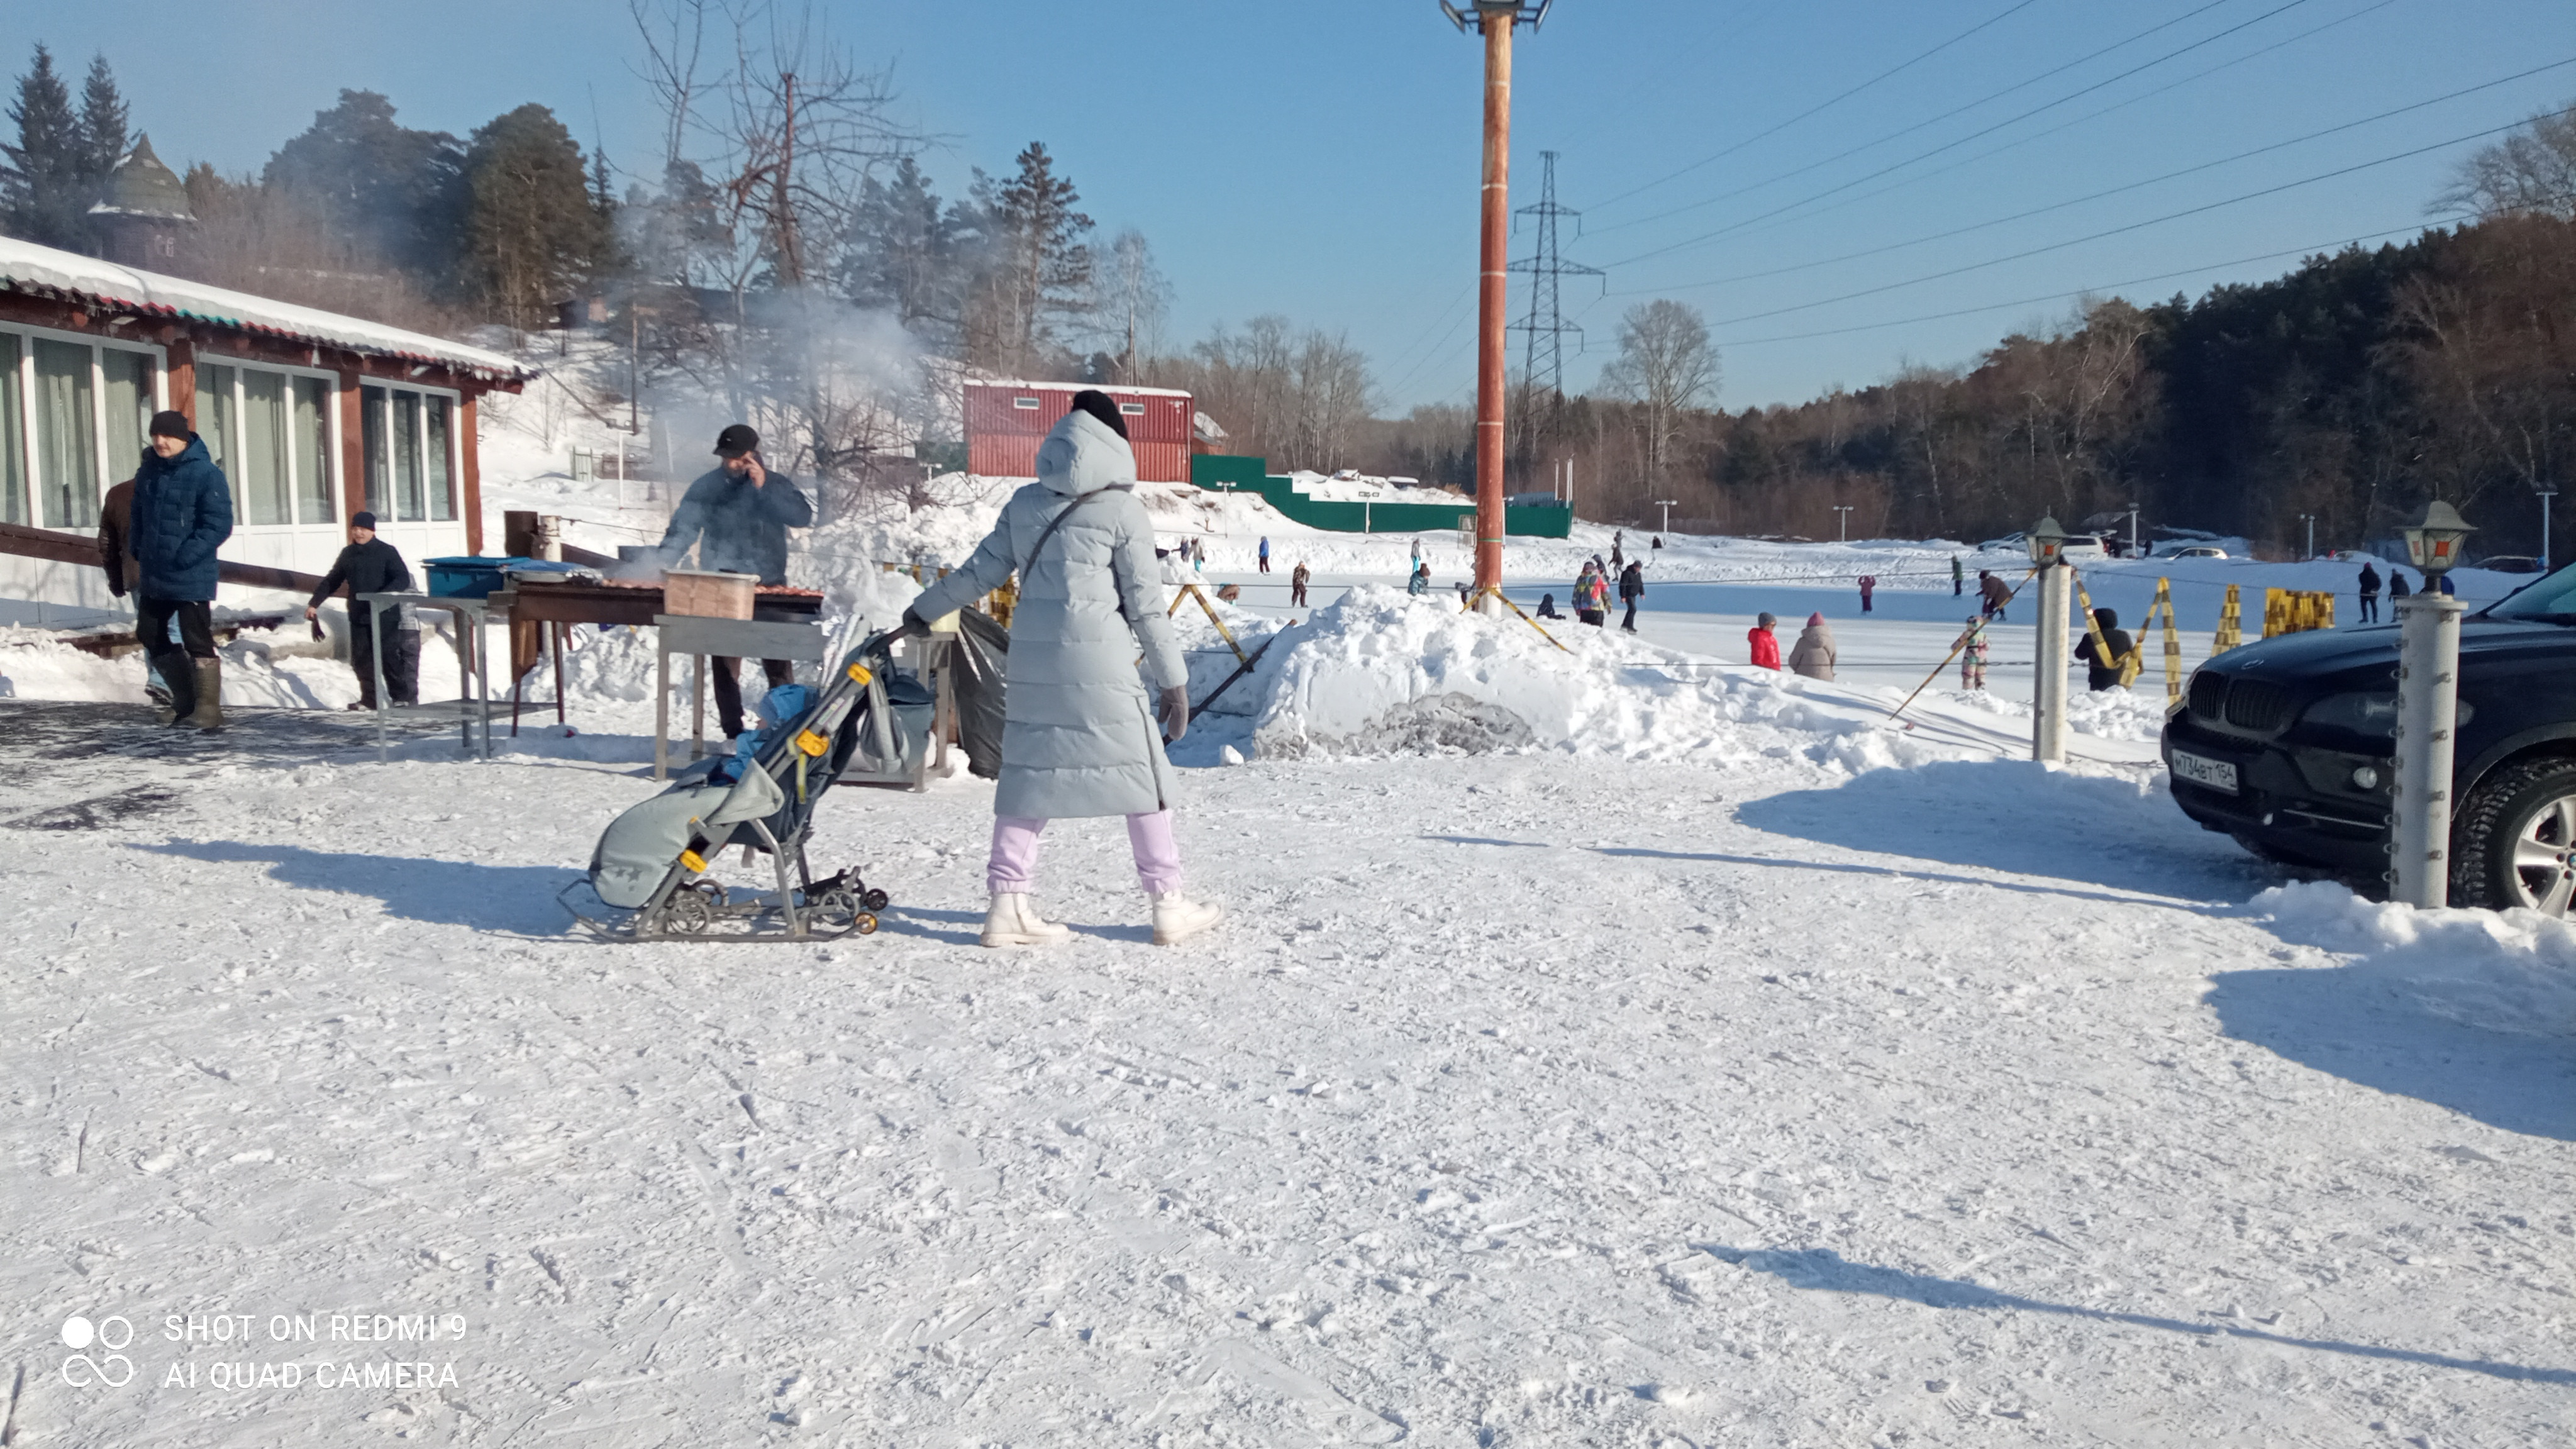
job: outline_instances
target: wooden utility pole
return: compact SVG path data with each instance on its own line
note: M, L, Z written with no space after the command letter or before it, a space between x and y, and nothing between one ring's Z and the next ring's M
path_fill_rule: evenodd
M1477 460L1475 590L1489 612L1497 612L1503 565L1506 370L1508 191L1512 37L1517 24L1538 28L1553 0L1530 5L1524 0L1473 0L1463 9L1441 0L1442 9L1460 29L1480 32L1486 45L1483 123L1476 456Z

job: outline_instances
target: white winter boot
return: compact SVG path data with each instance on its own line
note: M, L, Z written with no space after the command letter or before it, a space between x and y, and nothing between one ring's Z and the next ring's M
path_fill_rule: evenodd
M1069 927L1041 919L1025 893L996 893L992 895L980 942L984 947L1034 946L1060 945L1070 938Z
M1191 901L1178 891L1152 894L1153 941L1157 945L1172 945L1212 928L1224 918L1223 908L1215 903Z

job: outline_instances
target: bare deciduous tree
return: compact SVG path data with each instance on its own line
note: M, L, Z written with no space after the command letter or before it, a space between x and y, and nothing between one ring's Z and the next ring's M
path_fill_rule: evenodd
M1683 415L1718 385L1719 359L1697 310L1666 298L1630 307L1620 320L1617 357L1602 369L1601 385L1613 395L1641 405L1648 482L1660 482L1670 466Z
M2439 215L2465 210L2482 217L2518 214L2537 214L2576 220L2576 106L2533 116L2525 128L2473 153L2459 165L2451 185L2438 195L2429 210Z
M1149 242L1140 231L1129 227L1113 238L1099 288L1100 321L1102 329L1123 344L1119 357L1121 378L1137 377L1141 356L1159 350L1160 326L1170 303L1171 287L1156 264Z

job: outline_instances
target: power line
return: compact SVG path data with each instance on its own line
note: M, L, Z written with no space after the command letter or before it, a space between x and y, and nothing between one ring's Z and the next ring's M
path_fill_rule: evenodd
M2311 1L2287 0L2282 4L2248 20L2016 115L1797 201L1719 229L1632 256L1610 265L1622 266L1717 239L1754 223L1836 194L1947 151L2135 75Z
M2034 4L2038 0L2018 0L2002 12L1798 114L1679 169L1594 204L1603 208L1688 174L1807 119L1918 64Z
M1725 319L1711 325L1724 326L1786 314L1879 294L2057 251L2347 175L2482 138L2520 129L2528 120L2495 127L2397 153L2082 236L1979 262L1818 300ZM2554 116L2576 113L2576 106L2544 114Z
M1754 224L1782 215L1779 211L1749 220L1738 234L1750 234L1801 221L1918 184L1988 158L2068 130L2268 54L2395 4L2398 0L2376 0L2372 4L2283 39L2083 115L1890 184L1770 225Z
M2427 228L2419 221L2395 228L2302 247L2291 248L2061 292L1899 319L1791 334L1727 341L1727 347L1746 347L1835 336L1950 319L2080 297L2289 256L2308 256L2395 236L2419 233Z
M1595 235L1642 225L1710 205L1834 163L1899 138L1930 127L2113 52L2235 0L2210 0L2197 8L2087 54L1993 92L1941 114L1894 130L1837 154L1716 195L1642 217L1594 228Z
M1610 295L1635 295L1642 291L1663 291L1715 286L1773 277L1864 258L2014 222L2131 191L2336 134L2557 69L2576 64L2575 56L2484 83L2253 149L2063 201L1941 232L1832 257L1805 261L1767 270L1657 288L1623 290Z

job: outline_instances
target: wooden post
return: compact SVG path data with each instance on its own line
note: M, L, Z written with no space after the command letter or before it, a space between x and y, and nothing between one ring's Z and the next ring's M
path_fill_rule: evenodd
M480 492L477 394L460 387L460 400L456 425L461 457L461 490L460 511L465 525L467 552L481 554L484 528Z
M366 489L364 428L361 390L363 375L352 365L343 365L339 370L339 402L341 445L342 520L368 509Z

